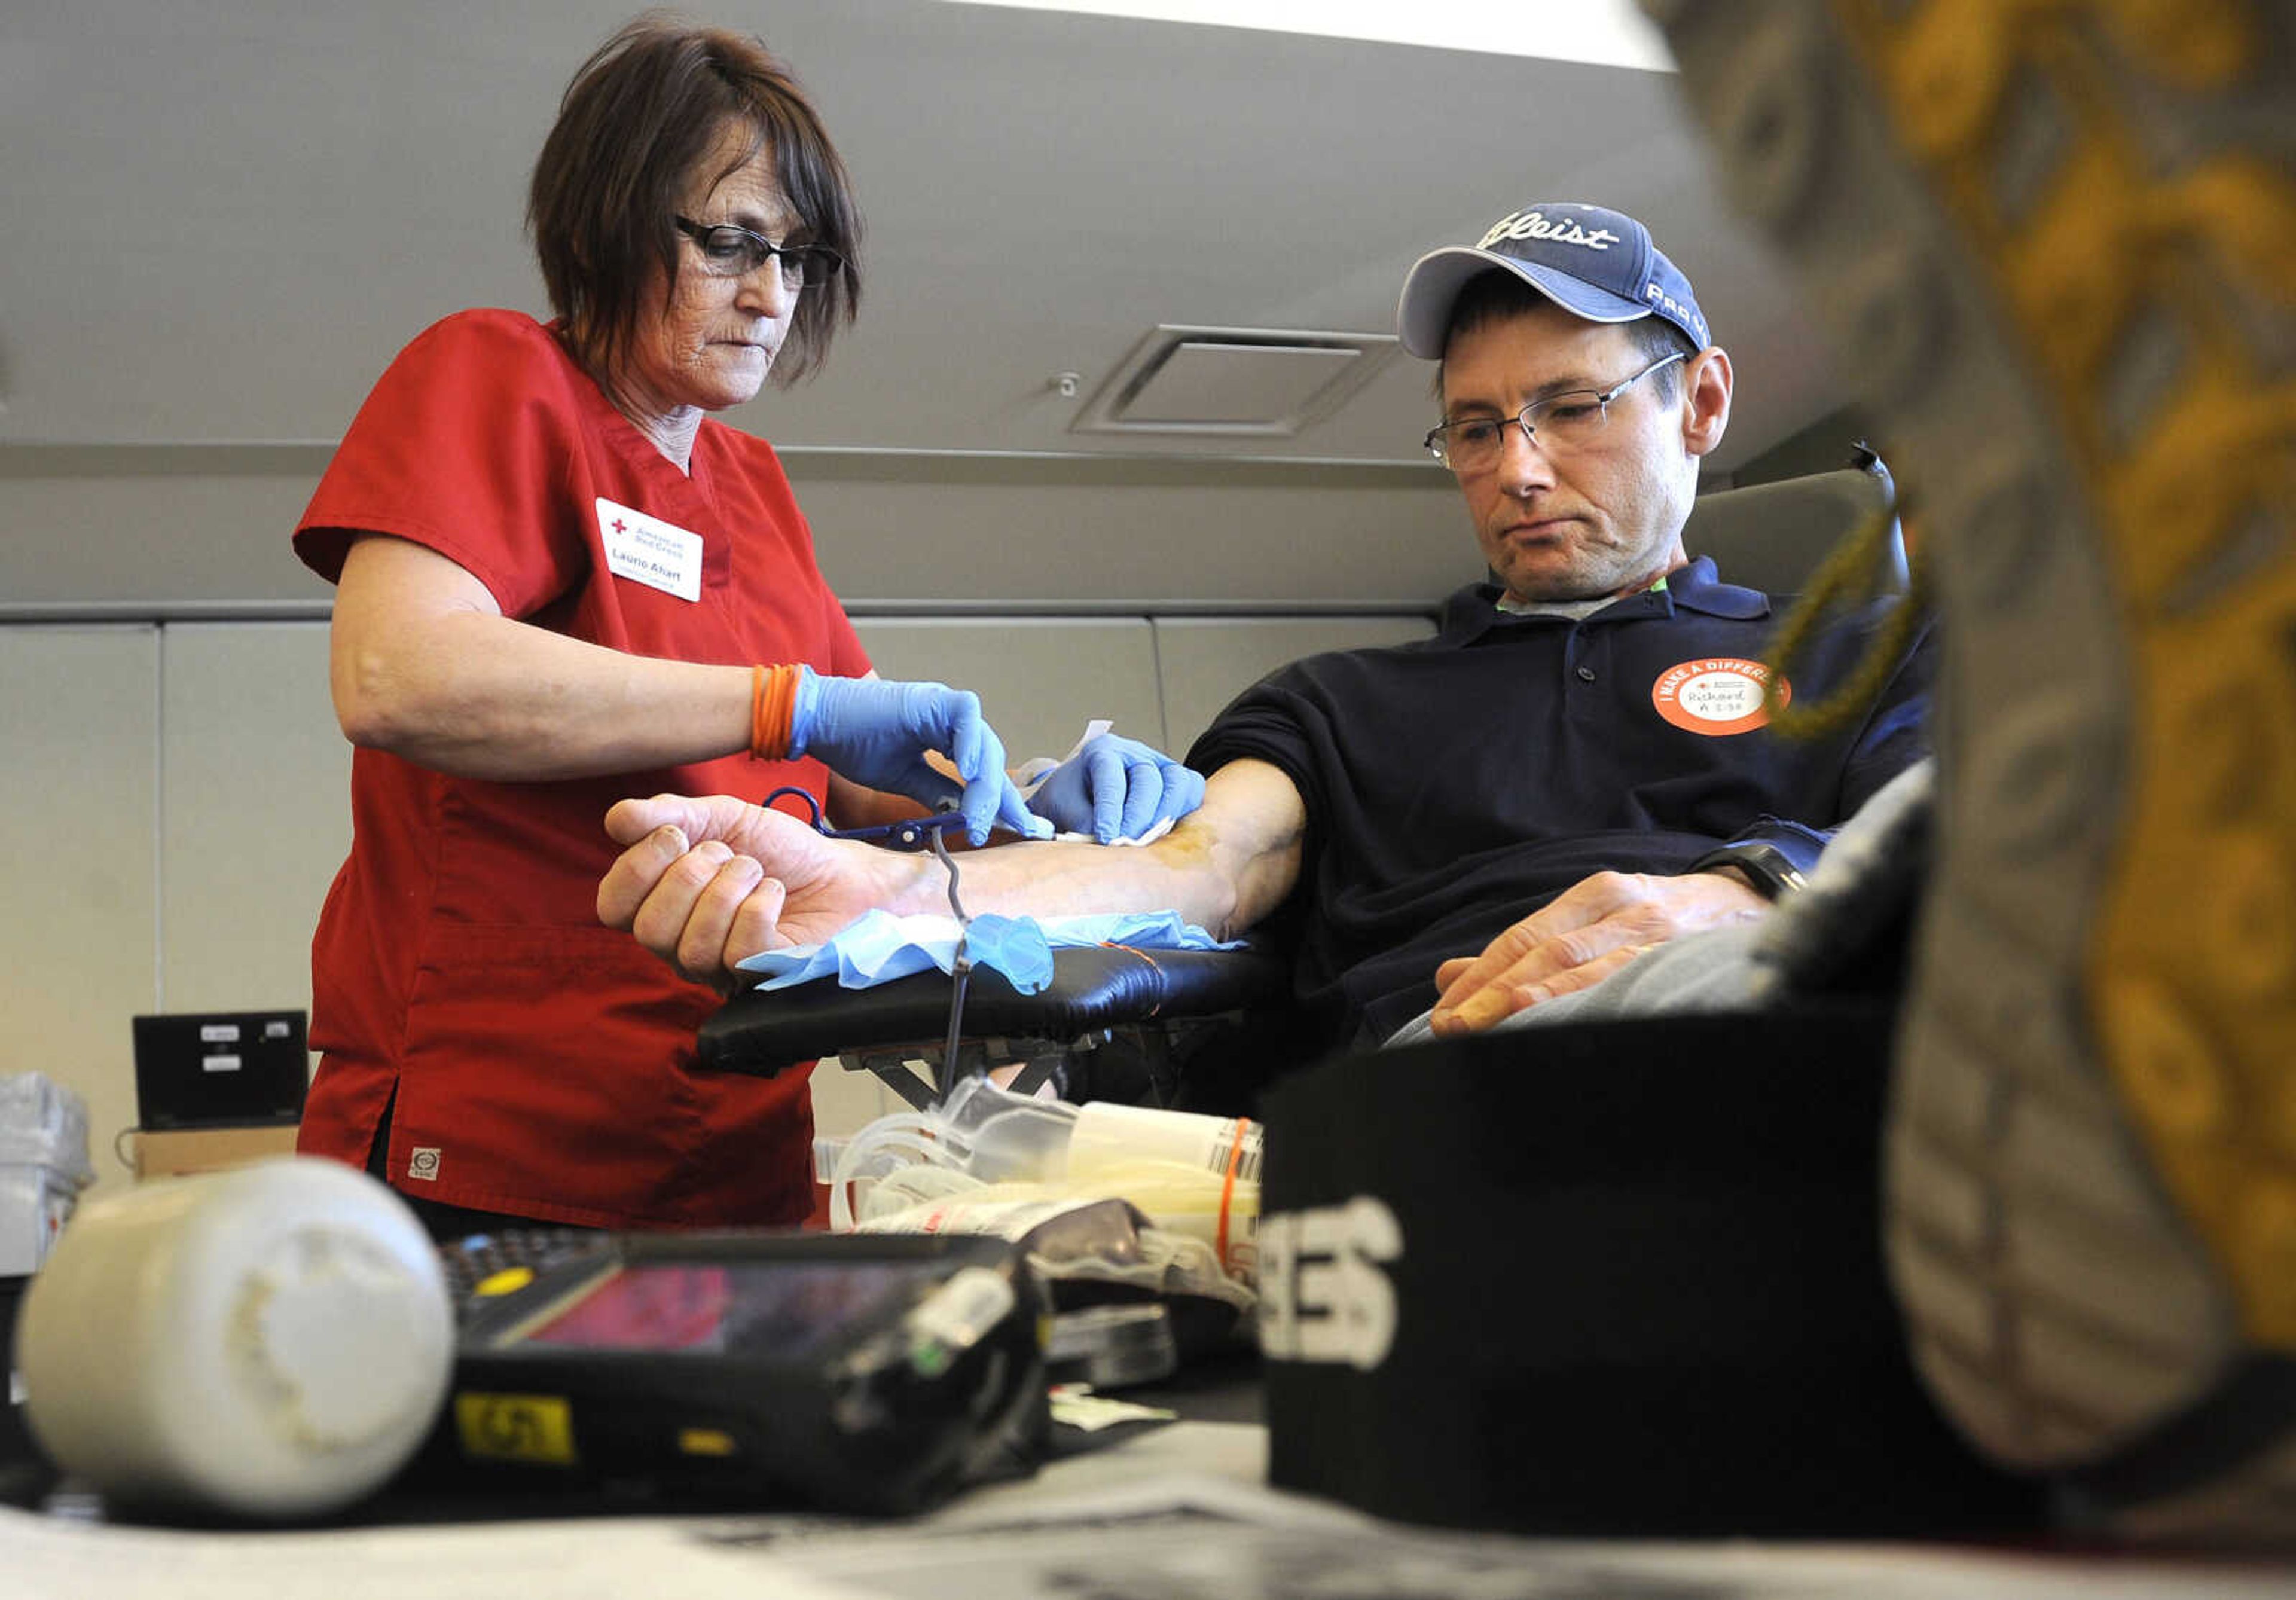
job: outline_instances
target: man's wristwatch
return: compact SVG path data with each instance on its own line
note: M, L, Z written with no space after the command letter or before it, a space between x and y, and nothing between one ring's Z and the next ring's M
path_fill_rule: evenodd
M1721 866L1734 866L1745 874L1756 890L1767 898L1775 902L1790 891L1805 888L1807 877L1780 849L1767 842L1749 841L1722 846L1705 854L1689 866L1688 872L1704 872Z

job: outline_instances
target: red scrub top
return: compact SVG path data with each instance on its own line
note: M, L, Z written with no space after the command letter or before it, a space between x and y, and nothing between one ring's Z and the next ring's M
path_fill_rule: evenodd
M664 792L761 796L784 783L823 792L826 770L816 760L764 764L742 756L601 779L510 784L450 776L364 748L352 763L353 847L328 896L314 942L312 1043L324 1055L307 1103L298 1148L361 1164L396 1090L387 1169L394 1186L444 1203L609 1227L796 1221L811 1208L808 1074L767 1079L694 1069L694 1031L721 1000L595 920L595 887L617 853L602 820L617 799ZM545 327L516 312L474 309L433 325L400 354L362 406L294 534L297 554L332 582L356 529L397 536L439 551L484 581L505 616L631 653L710 663L806 662L825 675L865 674L868 660L816 566L808 529L773 449L763 441L705 419L684 475L609 403ZM699 536L697 599L609 570L607 541L630 567L631 510L651 520L651 537Z

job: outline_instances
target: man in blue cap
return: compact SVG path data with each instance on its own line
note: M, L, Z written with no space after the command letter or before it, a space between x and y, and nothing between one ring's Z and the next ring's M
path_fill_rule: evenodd
M1734 378L1686 281L1635 219L1597 206L1545 201L1508 213L1472 244L1433 250L1409 271L1398 314L1404 347L1439 364L1440 420L1423 442L1456 476L1491 578L1452 595L1433 640L1310 657L1280 669L1241 694L1194 745L1188 764L1210 776L1201 810L1149 848L1078 854L1053 844L976 853L964 868L967 908L1047 915L1168 907L1226 937L1270 919L1292 950L1308 1049L1379 1039L1432 1005L1438 1032L1466 1031L1599 980L1678 934L1755 918L1813 866L1834 828L1920 755L1930 650L1922 634L1898 656L1871 713L1826 736L1793 743L1764 734L1769 598L1728 583L1682 544L1702 460L1722 442ZM627 849L600 889L600 915L699 978L763 948L827 939L869 907L932 912L946 903L939 866L880 851L838 851L791 820L726 801L667 798L618 805L607 825ZM1872 616L1853 616L1810 647L1804 675L1830 684L1866 646Z
M1456 473L1505 608L1614 598L1686 564L1679 537L1696 486L1695 462L1718 444L1727 422L1733 376L1727 354L1711 344L1688 283L1632 218L1598 207L1548 203L1502 217L1474 245L1438 250L1422 258L1406 278L1398 317L1402 345L1411 354L1444 363L1438 382L1446 419L1428 435L1427 447ZM1683 405L1681 452L1624 448L1634 416L1656 421L1660 404ZM1645 382L1648 397L1628 398Z

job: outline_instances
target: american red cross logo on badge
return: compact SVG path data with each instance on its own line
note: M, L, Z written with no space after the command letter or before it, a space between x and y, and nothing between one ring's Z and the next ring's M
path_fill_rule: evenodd
M1700 734L1717 736L1736 734L1766 726L1769 719L1764 691L1773 674L1766 664L1740 658L1706 658L1682 662L1661 674L1653 685L1652 700L1658 713L1672 726ZM1781 677L1776 690L1779 705L1791 702L1791 685Z

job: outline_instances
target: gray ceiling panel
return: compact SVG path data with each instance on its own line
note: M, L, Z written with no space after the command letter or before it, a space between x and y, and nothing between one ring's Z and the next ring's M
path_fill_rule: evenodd
M723 12L785 53L814 91L855 172L870 226L865 317L819 380L791 395L771 390L733 420L793 445L1117 452L1154 446L1068 431L1078 405L1051 388L1055 373L1080 373L1086 391L1157 324L1391 332L1395 290L1414 256L1539 194L1597 197L1643 215L1692 275L1742 372L1740 454L1830 408L1827 381L1752 243L1720 214L1664 75L1563 62L917 0L790 0ZM619 5L394 0L14 0L0 25L0 349L6 352L0 443L331 440L393 351L431 319L469 303L540 304L519 229L524 178L566 76L627 12ZM1423 365L1401 360L1347 406L1283 447L1307 457L1406 458L1428 412ZM1259 444L1213 441L1192 448L1259 451Z
M771 390L726 419L796 451L1423 464L1416 442L1431 418L1428 367L1400 356L1294 434L1182 437L1079 431L1072 426L1102 383L1159 325L1386 334L1410 263L1534 197L1596 198L1642 216L1695 283L1740 374L1726 469L1830 411L1840 400L1813 337L1758 242L1726 216L1665 74L1513 57L918 0L778 0L697 11L753 30L795 63L853 168L866 217L868 285L859 324L840 341L824 372L792 392ZM134 451L178 444L220 451L214 471L243 472L248 450L337 439L378 372L423 325L472 303L540 308L520 223L528 168L579 60L636 8L586 0L8 0L0 7L0 458L28 446ZM1075 573L1124 574L1090 593L1439 594L1471 550L1449 508L1412 511L1400 544L1385 543L1375 514L1318 571L1232 570L1232 545L1180 585L1156 587L1156 562L1097 544L1099 519L1064 517L1004 553L989 528L958 553L976 562L959 590L1013 595L1084 582ZM221 501L206 521L158 530L120 528L115 549L66 547L24 513L91 511L83 469L0 460L0 521L53 552L0 548L0 600L135 595L106 573L142 569L184 595L292 595L311 592L292 566L276 567L284 529L237 527ZM816 511L865 524L824 557L877 595L907 592L914 549L868 526L891 504L833 490ZM1105 520L1128 531L1166 508Z

